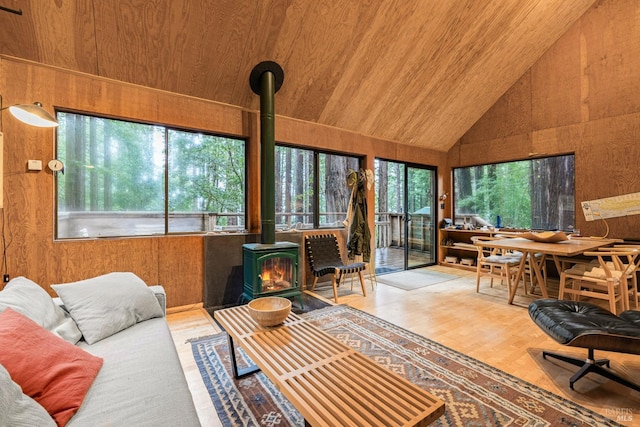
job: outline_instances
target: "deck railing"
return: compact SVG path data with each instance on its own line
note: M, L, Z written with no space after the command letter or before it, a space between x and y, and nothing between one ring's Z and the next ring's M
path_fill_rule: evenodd
M377 212L376 217L375 226L376 248L397 247L404 247L406 238L405 233L405 215L401 213L383 212ZM435 229L435 225L431 221L431 215L427 214L414 214L410 215L411 221L409 227L409 236L411 249L429 250L432 241L431 236Z
M62 238L70 238L104 236L150 235L164 234L164 213L160 212L65 212L58 215L58 235ZM169 213L169 232L241 232L245 230L244 213L217 213L206 212L202 213ZM402 213L384 212L375 212L375 229L371 230L375 235L375 244L377 248L396 247L403 247L405 243L405 217ZM291 213L276 213L276 229L281 231L293 229L313 229L312 213L289 212ZM431 223L430 215L412 214L410 235L418 244L425 245L417 241L431 241L429 234L436 228ZM346 213L341 212L321 213L322 227L342 228ZM333 223L327 220L337 218Z

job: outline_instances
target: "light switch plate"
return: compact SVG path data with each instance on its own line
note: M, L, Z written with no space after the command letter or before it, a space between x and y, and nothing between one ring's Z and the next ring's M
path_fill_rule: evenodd
M41 171L42 169L42 161L40 160L28 160L27 168L31 171Z

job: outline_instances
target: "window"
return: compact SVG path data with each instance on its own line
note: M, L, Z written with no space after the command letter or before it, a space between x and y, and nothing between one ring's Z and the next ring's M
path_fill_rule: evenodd
M355 157L317 152L312 150L277 145L275 149L276 215L276 227L281 230L293 228L302 228L343 227L342 221L346 218L347 209L351 194L350 190L346 184L346 177L350 169L358 171L359 167L359 159Z
M454 169L454 208L455 224L461 224L466 221L480 227L484 225L506 228L515 228L545 230L572 230L575 224L574 154L553 157L458 168Z
M319 173L319 196L318 200L319 208L319 227L343 227L343 221L345 220L351 195L351 190L347 186L347 182L346 178L349 170L359 171L359 158L332 154L318 153Z
M194 232L222 229L245 229L245 145L244 140L173 129L161 126L62 112L58 112L57 117L60 124L57 131L57 156L65 165L64 174L57 174L57 238L109 237Z

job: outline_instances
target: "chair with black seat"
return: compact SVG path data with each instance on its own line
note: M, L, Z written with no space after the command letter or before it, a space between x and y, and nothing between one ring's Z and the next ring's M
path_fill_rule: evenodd
M318 235L308 235L305 239L305 244L308 262L314 279L311 289L313 291L320 276L331 275L334 297L337 304L338 296L337 288L342 278L347 274L358 273L363 295L366 296L366 291L363 273L367 265L362 262L356 262L348 264L343 263L338 243L337 237L333 234L322 234Z
M528 308L530 316L536 325L557 342L563 345L585 348L589 351L586 360L549 352L543 350L543 358L551 357L571 364L580 368L569 380L570 389L574 389L574 383L588 373L593 372L640 392L640 386L620 376L610 369L609 359L595 359L594 350L599 350L632 354L640 354L640 311L632 310L625 311L618 316L609 311L594 304L582 301L574 301L550 299L541 299L532 302Z

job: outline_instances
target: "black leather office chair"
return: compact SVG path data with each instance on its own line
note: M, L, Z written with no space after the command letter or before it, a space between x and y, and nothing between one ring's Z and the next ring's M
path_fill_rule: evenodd
M551 357L581 367L570 379L570 388L573 389L574 383L588 373L593 372L640 392L640 386L620 376L610 369L609 359L595 359L594 350L599 350L632 354L640 354L640 311L630 310L624 312L617 316L609 311L588 302L548 299L541 299L532 302L528 309L532 320L545 332L560 344L576 347L586 348L588 352L587 359L579 359L546 351L542 352L544 358Z

